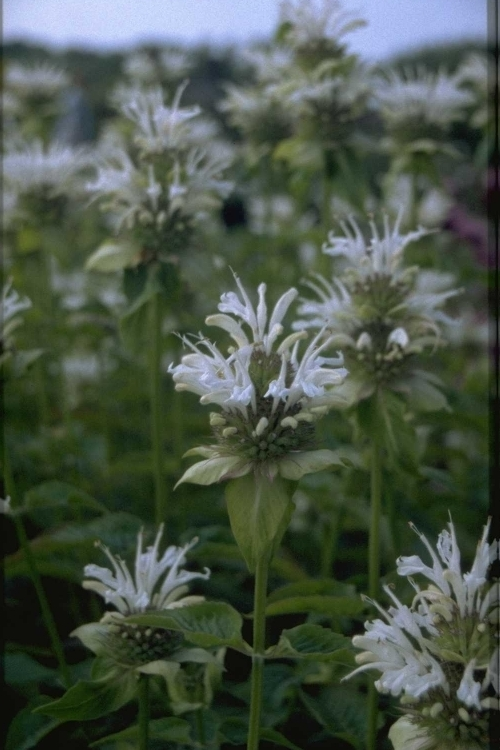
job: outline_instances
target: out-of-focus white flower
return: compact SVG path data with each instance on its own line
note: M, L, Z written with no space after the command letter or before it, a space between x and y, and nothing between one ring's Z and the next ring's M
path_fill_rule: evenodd
M201 600L203 597L184 596L187 590L187 583L196 578L208 579L210 572L206 567L203 573L191 572L180 569L186 562L186 553L199 541L195 539L183 547L169 546L158 560L159 547L163 533L163 524L158 531L154 544L143 551L143 532L139 532L135 562L134 575L131 574L126 562L112 554L106 546L97 543L111 562L112 570L92 564L85 566L84 572L85 578L97 580L85 580L82 584L84 588L94 591L104 598L107 603L111 603L123 615L127 615L149 611L158 611L175 607L185 606Z
M34 65L30 67L19 64L11 64L6 68L4 79L4 85L7 90L11 90L18 96L22 98L33 97L40 98L38 97L52 98L58 94L64 88L69 85L69 80L67 74L63 71L48 64L44 64Z
M0 319L2 327L1 344L1 357L0 361L3 362L7 352L13 348L14 342L13 332L24 322L20 314L21 312L30 308L32 304L30 300L26 297L21 297L17 291L12 288L12 280L9 278L3 286L0 314Z
M230 348L228 356L224 355L215 344L201 337L197 343L186 337L182 340L192 352L183 357L181 364L168 367L176 384L176 390L186 390L201 396L201 404L217 404L223 411L211 415L211 422L218 445L196 449L207 459L219 459L220 475L211 481L233 476L243 476L259 464L271 476L279 473L287 479L290 473L301 476L311 455L322 451L304 452L312 443L313 423L337 404L336 387L342 383L347 373L343 367L341 354L331 358L323 354L331 345L331 337L320 331L310 342L303 353L299 354L300 342L308 335L304 332L292 333L278 343L284 332L282 321L298 293L292 288L282 295L269 317L265 299L266 287L263 283L258 288L259 300L256 310L237 276L238 294L231 292L222 295L218 308L221 313L206 318L207 325L214 325L229 333L235 345Z
M11 500L10 496L8 496L4 499L0 499L0 514L9 514L11 511Z
M303 300L298 310L300 318L293 326L299 330L305 327L325 328L337 336L338 345L344 348L347 366L351 374L349 386L356 385L357 398L369 396L380 384L405 394L416 396L417 380L426 379L422 395L429 399L429 408L437 408L430 404L446 405L444 399L435 388L436 381L432 376L415 369L415 356L444 343L441 330L453 321L440 309L448 299L457 294L458 290L449 289L452 279L448 276L403 265L404 250L412 242L424 237L429 231L421 228L406 234L400 233L401 211L392 228L387 216L384 217L384 231L380 233L374 221L370 221L371 239L366 241L357 223L351 217L348 222L340 222L345 234L340 236L331 232L322 251L343 261L343 271L330 282L318 274L304 283L316 294L316 300Z
M301 51L306 50L328 40L334 43L334 51L341 50L340 40L347 34L356 29L365 26L366 22L357 18L349 11L345 11L340 0L282 0L280 7L280 23L289 25L286 35L286 40L292 47Z
M471 94L460 88L460 82L457 76L451 76L441 70L434 74L419 68L414 72L407 70L402 74L395 71L389 71L384 78L375 79L374 97L390 131L407 132L408 140L419 136L424 137L429 133L424 129L429 126L447 127L453 122L463 117L464 108L471 102Z
M463 88L471 93L475 110L470 121L475 127L484 128L492 118L493 114L490 110L489 106L491 91L491 83L494 79L493 71L488 70L489 61L486 55L482 55L474 52L467 57L458 69L456 75L458 81Z
M82 171L90 165L90 154L84 148L73 148L55 143L46 147L37 139L21 148L6 154L3 160L3 172L7 186L18 195L35 194L45 195L50 198L66 195L78 194L82 189Z
M375 602L371 602L384 618L365 623L366 634L353 637L353 644L363 652L355 658L359 665L348 677L373 669L381 673L375 685L378 690L401 698L401 705L407 715L396 723L390 735L396 750L424 748L431 750L467 750L484 746L488 730L488 711L500 708L498 677L498 620L497 616L499 600L498 584L490 585L487 578L489 566L498 556L498 541L488 542L490 519L484 528L471 569L462 575L460 552L453 523L439 535L436 548L413 526L426 548L430 561L429 565L416 555L398 558L397 564L398 574L408 578L416 593L410 607L401 603L388 586L383 588L394 604L386 610ZM423 589L410 577L416 574L423 575L430 583Z

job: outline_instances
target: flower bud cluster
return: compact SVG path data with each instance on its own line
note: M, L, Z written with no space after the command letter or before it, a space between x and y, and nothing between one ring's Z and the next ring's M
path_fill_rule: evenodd
M394 605L385 610L375 602L371 602L384 618L365 623L366 634L353 637L353 645L363 650L355 659L361 665L348 676L372 669L382 673L375 684L377 691L399 697L405 715L390 731L396 749L425 747L429 750L477 750L487 745L489 712L500 710L500 689L498 671L498 618L499 592L497 583L489 584L487 580L488 567L498 556L498 542L487 543L490 521L485 527L470 571L462 575L459 550L452 522L438 537L437 554L424 535L416 530L430 555L432 565L428 565L415 555L397 559L398 573L407 576L416 593L411 606L403 605L388 586L384 588ZM423 589L412 579L412 574L422 574L431 582Z
M104 638L104 646L115 661L121 664L136 667L158 660L168 660L180 647L183 641L183 636L181 632L167 629L148 627L129 622L119 613L106 613L101 622L107 626Z

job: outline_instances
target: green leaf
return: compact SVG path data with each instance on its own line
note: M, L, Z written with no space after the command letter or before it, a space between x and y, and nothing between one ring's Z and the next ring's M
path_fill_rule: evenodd
M65 482L54 480L40 484L26 492L24 499L24 509L34 517L39 525L46 526L53 526L67 516L73 517L83 510L88 510L95 514L105 514L109 512L107 508L81 489Z
M311 613L324 614L330 616L346 616L351 617L360 613L365 607L364 603L358 598L318 595L316 596L299 596L281 600L267 605L266 608L266 615L270 616L294 613Z
M27 654L21 652L11 653L7 652L4 657L4 677L7 684L13 685L31 682L38 682L42 680L51 680L58 674L55 670L47 668L36 661Z
M292 496L292 484L278 476L272 479L257 471L227 482L225 495L232 532L250 571L254 571L258 560L264 556L271 557L289 523L293 509Z
M340 452L324 449L319 450L302 452L293 454L279 461L279 472L282 477L286 479L297 481L304 475L321 471L334 467L343 467L346 465Z
M193 745L190 726L186 720L176 717L168 717L149 721L149 735L151 739L174 743L182 745ZM90 747L97 747L104 744L122 741L131 741L137 743L139 739L139 728L137 724L122 731L102 738L90 744Z
M202 602L188 606L175 608L155 613L130 616L128 621L152 627L156 627L182 631L186 639L196 645L205 648L228 646L249 653L251 649L242 638L241 634L242 620L241 615L232 607L224 602Z
M215 456L196 463L187 469L175 486L187 482L202 485L209 485L220 481L228 477L239 476L242 471L250 471L250 464L245 460L236 456Z
M366 699L356 691L350 689L346 686L335 685L326 688L319 693L316 698L304 692L299 693L301 699L305 706L314 718L333 736L348 742L358 750L362 750L365 746L367 730L366 715ZM379 728L382 723L380 714L377 721Z
M34 709L46 703L47 698L38 696L16 715L10 723L5 746L5 750L28 750L38 746L39 741L45 737L60 724L59 720L33 713Z
M138 532L143 524L136 516L123 512L105 514L85 524L79 523L68 524L30 540L31 549L36 556L37 567L40 574L81 583L84 565L96 558L95 541L99 539L107 546L118 552L131 551L135 549ZM18 551L5 559L5 573L10 576L27 574L29 571L22 551Z
M261 740L267 741L279 746L287 748L290 750L302 750L299 747L290 741L283 735L279 732L273 729L267 728L261 728L259 732Z
M345 596L352 597L356 595L356 588L351 584L330 579L306 579L286 585L274 590L268 597L267 601L269 603L298 596L313 596L317 595L340 596Z
M53 717L62 722L67 721L84 721L98 718L117 710L135 697L137 688L137 677L134 671L128 671L122 670L118 678L108 679L79 681L66 692L62 698L39 707L35 712Z
M299 658L308 660L344 662L350 666L353 662L353 653L350 639L318 625L307 623L282 632L278 644L268 649L265 655L269 658Z
M138 257L139 253L137 246L129 242L121 241L105 241L87 260L85 266L86 271L111 272L118 271L134 264Z

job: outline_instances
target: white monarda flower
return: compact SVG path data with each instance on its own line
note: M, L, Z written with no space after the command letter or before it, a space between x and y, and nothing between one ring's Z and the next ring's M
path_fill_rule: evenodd
M290 24L290 29L287 34L287 41L296 49L303 50L316 45L326 40L332 40L339 47L339 40L350 32L365 25L365 21L356 18L349 12L343 10L342 3L338 0L282 0L280 8L280 23Z
M169 366L178 390L187 390L201 396L201 403L218 405L222 411L212 416L211 423L219 445L202 448L204 457L229 457L220 462L221 474L212 482L230 475L241 476L251 471L256 464L264 465L269 474L300 473L301 453L312 444L314 422L339 402L335 388L342 383L347 373L342 366L342 356L324 356L325 351L331 348L332 337L320 331L299 355L300 342L308 335L304 332L293 333L282 339L284 328L282 322L290 306L297 296L297 289L289 289L279 300L269 316L265 299L266 285L262 284L258 287L259 302L255 309L240 280L236 277L239 295L233 292L223 294L218 308L220 313L207 317L206 324L217 326L229 334L235 344L226 355L213 343L202 337L196 342L186 337L182 340L192 352L183 357L181 364ZM284 468L283 462L292 453L296 468ZM306 469L306 457L302 466Z
M410 607L401 603L388 586L383 588L394 604L386 610L375 602L371 602L384 618L365 623L366 634L353 637L353 644L364 651L355 658L359 665L348 677L373 669L381 673L375 685L378 690L401 698L401 706L408 714L395 724L390 735L396 750L423 748L427 750L477 750L486 746L489 711L500 709L498 674L498 648L494 645L498 637L498 586L487 581L489 565L498 557L498 542L488 543L490 520L485 526L470 570L462 574L460 554L452 521L439 536L435 550L423 534L412 526L426 547L430 565L416 555L397 559L398 575L408 576L416 594ZM423 589L410 577L416 574L423 575L430 583Z
M18 64L12 64L7 67L4 79L4 86L22 98L33 97L39 98L41 97L52 98L65 88L70 83L66 73L48 64L42 64L29 67Z
M83 588L96 592L115 607L116 611L107 611L99 622L86 624L76 629L72 634L77 637L98 656L105 656L112 670L134 669L139 672L158 674L165 677L169 670L178 671L180 662L214 660L210 655L204 657L198 649L183 648L183 636L181 632L163 627L152 627L135 622L134 616L160 613L177 608L200 604L205 598L201 596L185 596L189 582L196 578L207 579L211 573L206 567L203 572L190 572L182 569L186 562L186 553L198 542L196 538L183 547L170 546L159 556L159 548L163 532L163 523L159 529L153 545L143 551L143 532L139 531L134 570L131 574L126 562L113 554L104 544L97 543L111 562L111 569L91 564L84 567L84 574L89 580L83 580ZM175 666L167 666L173 662Z
M3 285L0 309L0 319L2 328L0 341L1 343L0 364L4 363L14 349L14 331L24 322L19 313L30 308L32 304L30 300L26 297L21 297L17 291L12 288L12 280L8 279L6 283Z
M84 588L94 591L104 598L107 603L111 603L123 615L127 615L149 611L158 611L174 607L185 606L201 600L201 597L184 596L187 590L187 583L196 578L208 579L210 572L206 567L203 573L191 572L179 569L186 563L186 553L198 542L196 538L183 547L169 546L158 560L158 554L164 526L160 525L154 544L143 551L143 533L139 531L135 563L134 575L131 574L126 562L114 556L105 545L97 543L112 563L112 570L92 564L85 566L84 574L87 578L96 580L85 580L82 584Z
M435 387L438 380L414 366L419 355L444 343L443 329L453 322L441 309L449 298L457 294L458 290L449 289L452 279L447 275L404 266L404 252L407 246L428 234L428 230L421 228L406 234L400 232L402 211L392 226L386 214L381 233L374 221L370 221L371 238L366 240L354 218L340 222L345 235L329 234L322 251L343 263L343 270L331 282L318 274L304 283L316 294L316 299L303 299L298 311L301 317L294 325L296 329L325 327L337 337L338 345L343 347L351 377L349 381L354 400L367 397L379 386L387 387L412 399L416 408L442 408L447 403Z
M385 78L376 79L374 94L382 115L390 130L406 128L414 135L425 135L423 128L430 126L445 128L452 122L459 119L463 116L464 107L471 102L471 95L460 88L460 79L456 76L450 76L441 70L435 74L419 69L414 72L406 71L402 74L392 71L388 72Z
M73 148L55 143L45 147L41 140L37 139L23 147L10 152L5 155L3 161L3 172L7 186L18 195L35 194L52 198L65 195L77 194L82 188L82 172L90 163L90 155L82 148Z

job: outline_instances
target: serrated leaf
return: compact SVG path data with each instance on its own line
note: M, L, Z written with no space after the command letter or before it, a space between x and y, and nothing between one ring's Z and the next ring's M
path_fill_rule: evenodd
M271 616L295 613L311 613L322 614L330 616L345 616L350 617L359 614L363 609L365 605L359 598L329 596L324 595L311 596L298 596L279 600L266 606L266 615Z
M160 612L141 615L136 615L129 617L129 621L148 626L164 628L182 631L186 639L196 645L205 648L228 646L248 653L252 651L241 637L242 617L234 608L224 602L201 602L189 606L174 608Z
M271 557L288 525L293 509L292 497L294 485L278 476L271 480L262 473L256 471L228 482L225 493L226 501L232 532L250 571L254 571L258 560L264 556Z
M356 691L336 685L325 688L318 695L314 697L304 692L299 693L301 699L305 706L311 714L332 736L340 738L350 743L358 750L362 750L365 746L367 730L366 699ZM380 715L377 720L379 728L382 723Z
M44 705L36 709L35 713L47 715L57 719L62 722L67 721L84 721L99 718L117 710L135 697L137 690L137 680L135 671L121 671L119 678L108 679L79 681L66 692L60 699Z
M149 735L151 739L175 743L183 745L190 745L194 744L191 737L191 729L189 724L186 720L176 717L167 717L149 721ZM124 730L102 738L90 744L90 747L98 747L104 744L122 741L129 741L138 742L139 738L139 728L137 724Z
M352 647L350 639L318 625L307 623L282 632L278 644L266 650L266 658L297 658L320 661L338 661L353 664Z

